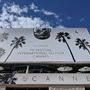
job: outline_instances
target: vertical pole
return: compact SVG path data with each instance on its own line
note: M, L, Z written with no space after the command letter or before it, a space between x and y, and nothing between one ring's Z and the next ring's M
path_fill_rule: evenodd
M29 72L29 65L27 65L26 72L27 75Z

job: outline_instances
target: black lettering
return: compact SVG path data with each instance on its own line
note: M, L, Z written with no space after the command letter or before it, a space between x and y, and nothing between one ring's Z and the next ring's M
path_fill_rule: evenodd
M50 81L49 75L48 77L47 75L46 80Z
M64 81L64 77L63 76L59 76L59 81Z
M33 76L32 79L34 81L36 81L37 80L37 76Z
M77 77L75 76L71 77L73 78L73 81L78 81Z

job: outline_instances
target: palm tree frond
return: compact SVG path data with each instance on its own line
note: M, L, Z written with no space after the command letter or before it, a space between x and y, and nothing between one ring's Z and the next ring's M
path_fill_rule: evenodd
M58 39L59 42L61 42L61 39Z
M22 44L20 42L19 46L22 47Z
M25 40L24 36L21 36L19 39Z
M84 47L83 47L82 46L83 50L87 49Z
M90 45L86 45L89 47L90 49Z
M78 43L75 44L76 46L80 44Z
M68 37L66 38L70 39L72 38Z
M61 32L58 34L63 35L64 35L64 32Z
M55 39L57 39L61 38L61 35L58 33Z
M80 49L84 46L81 45L79 45L79 49Z
M19 37L22 38L24 38L24 36Z
M76 45L82 44L81 40L78 38L76 40Z
M27 44L23 41L22 43L25 44Z
M18 40L18 38L16 37L13 39Z
M76 39L76 43L79 43L78 39L77 41Z
M12 42L15 42L17 40L12 40Z
M88 43L90 42L85 42L86 45L90 44Z
M69 33L65 32L64 35L66 37L68 38L66 39L71 39Z
M15 43L14 42L9 45L11 46L15 44Z
M81 41L78 37L76 40L77 41Z
M86 40L87 39L82 39L82 42L85 42Z
M65 36L69 36L69 33L65 32L65 34L64 32Z

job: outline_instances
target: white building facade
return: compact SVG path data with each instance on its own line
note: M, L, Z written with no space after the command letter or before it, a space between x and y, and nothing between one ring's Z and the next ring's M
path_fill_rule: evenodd
M68 28L58 29L44 28L24 29L19 28L21 29L16 28L18 29L1 29L0 32L0 80L0 84L1 90L19 90L17 89L26 90L74 90L89 90L90 88L90 36L88 30L85 28Z

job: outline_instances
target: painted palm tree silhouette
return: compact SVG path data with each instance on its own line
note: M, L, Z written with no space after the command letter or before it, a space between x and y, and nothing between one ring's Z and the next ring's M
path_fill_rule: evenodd
M86 39L82 39L78 38L76 40L76 46L79 46L79 49L83 48L83 50L87 50L90 55L90 52L88 48L86 47L89 47L90 48L89 42L86 41Z
M65 32L59 32L58 34L57 32L56 40L57 38L59 42L64 41L62 42L66 43L67 46L69 50L74 62L76 62L76 61L72 52L68 43L66 39L71 39L69 33Z
M12 42L10 46L14 45L13 46L13 47L6 59L5 59L4 63L5 63L12 53L15 48L19 48L19 46L22 47L22 44L25 44L25 40L27 40L23 37L25 36L20 36L22 37L17 38L19 37L15 37L13 41L12 39Z
M0 75L0 83L7 84L17 84L14 82L18 79L15 77L14 77L16 73L16 70L15 72L9 73L7 73Z

